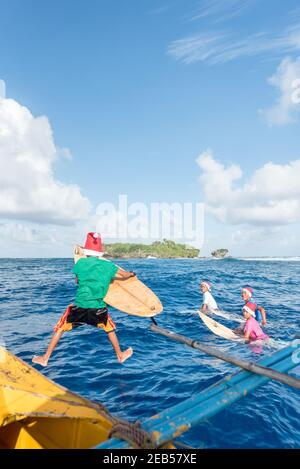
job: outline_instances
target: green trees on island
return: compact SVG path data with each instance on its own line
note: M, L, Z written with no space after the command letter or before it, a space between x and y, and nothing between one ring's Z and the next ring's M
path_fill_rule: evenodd
M156 241L151 244L127 243L119 243L105 244L104 247L105 253L107 257L116 258L145 258L149 257L162 258L194 258L199 256L200 250L188 245L176 243L170 240L165 239L162 241ZM221 249L217 249L211 252L211 255L216 258L223 258L229 253L228 249L223 248Z
M211 252L211 254L213 257L220 258L224 258L228 253L229 252L228 249L224 249L225 248L221 249L218 249L214 251Z
M198 257L200 250L184 244L178 244L173 241L164 239L163 241L156 241L149 245L142 244L120 243L105 244L104 247L105 252L108 257L119 258L145 258L149 257L166 258L191 258Z

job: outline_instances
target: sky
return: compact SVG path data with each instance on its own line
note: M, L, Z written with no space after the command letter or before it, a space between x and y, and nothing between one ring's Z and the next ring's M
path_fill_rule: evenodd
M101 203L114 204L117 213L109 219L123 219L118 210L119 195L127 195L128 204L143 204L150 209L152 203L204 204L203 240L183 240L201 248L201 255L209 255L213 249L226 247L232 256L300 256L300 132L300 8L298 0L149 0L25 0L0 0L0 257L71 257L74 243L84 243L86 232L99 230L107 241L153 242L145 231L142 239L128 231L128 236L113 238L103 225ZM138 214L134 205L131 212Z

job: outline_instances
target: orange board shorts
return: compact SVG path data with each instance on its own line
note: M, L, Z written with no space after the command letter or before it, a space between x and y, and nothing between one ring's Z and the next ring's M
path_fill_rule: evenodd
M81 308L71 304L66 309L64 313L54 328L54 332L66 332L85 324L92 326L103 329L107 333L113 332L116 328L116 326L108 312L108 310L106 307L97 309L98 308Z

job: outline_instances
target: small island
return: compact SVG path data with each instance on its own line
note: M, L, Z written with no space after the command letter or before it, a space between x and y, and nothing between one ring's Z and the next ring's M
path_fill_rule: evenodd
M176 258L194 258L199 256L200 250L184 244L178 244L173 241L164 239L163 241L156 241L149 245L142 244L120 243L105 244L104 246L105 256L109 258L163 258L167 259Z
M219 258L217 259L223 258L227 255L229 251L227 250L229 249L218 249L211 252L211 255L215 258Z

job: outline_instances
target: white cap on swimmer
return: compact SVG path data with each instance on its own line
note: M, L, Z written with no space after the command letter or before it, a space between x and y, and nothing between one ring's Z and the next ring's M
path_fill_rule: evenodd
M252 303L247 303L243 308L243 312L246 312L250 314L255 318L256 304Z

